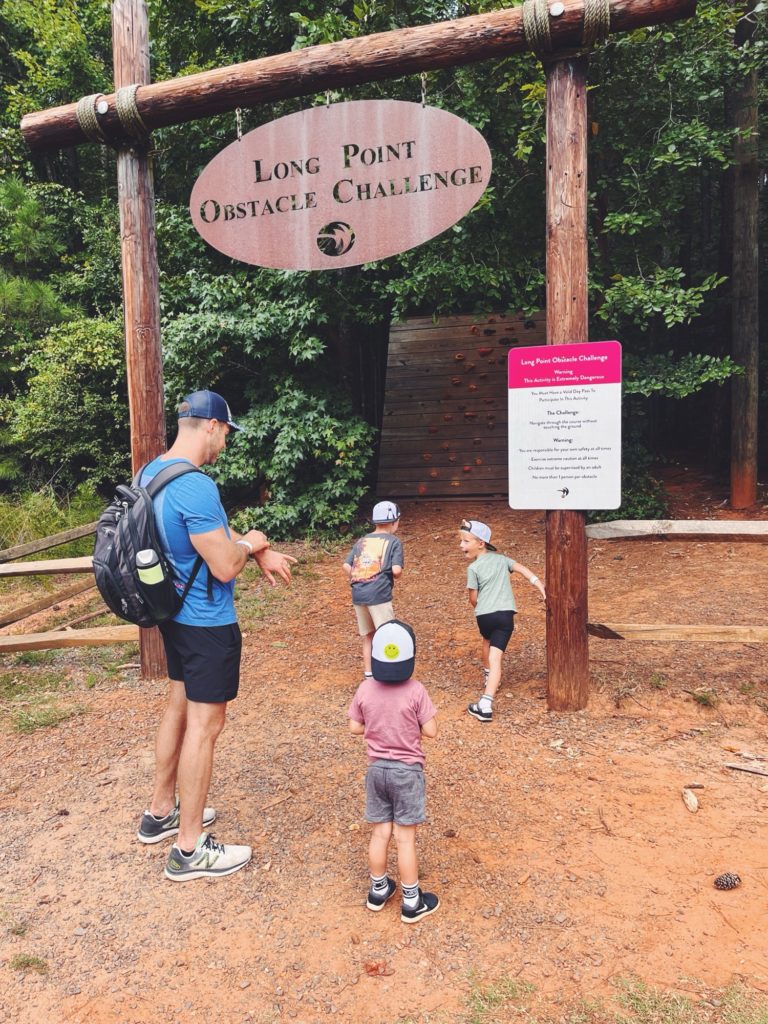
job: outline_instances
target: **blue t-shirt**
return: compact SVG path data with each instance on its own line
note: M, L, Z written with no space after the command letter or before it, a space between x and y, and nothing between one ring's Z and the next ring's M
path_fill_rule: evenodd
M168 483L153 500L158 536L165 555L175 571L177 590L182 591L193 569L197 553L190 540L190 535L206 533L223 526L229 537L227 517L220 500L218 489L213 480L201 473L190 473ZM234 603L234 580L224 584L211 575L212 589L212 600L208 599L208 566L203 563L188 593L181 610L173 619L179 623L195 626L218 626L231 624L237 621ZM149 463L143 471L140 483L144 487L164 466L188 460L175 458L166 460L159 457Z

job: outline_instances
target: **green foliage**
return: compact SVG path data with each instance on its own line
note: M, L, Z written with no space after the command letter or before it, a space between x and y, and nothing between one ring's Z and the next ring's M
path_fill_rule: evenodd
M0 549L19 545L63 531L69 528L95 521L103 509L104 501L95 491L91 483L82 483L70 494L60 495L50 484L36 491L24 491L0 496ZM83 539L55 549L58 557L77 556L92 548L92 537ZM47 552L39 557L51 557Z
M366 489L366 473L372 452L373 429L351 413L339 397L313 395L290 379L277 388L272 402L262 401L239 420L244 430L231 443L216 469L220 478L228 483L262 483L267 492L266 503L259 508L248 507L238 514L234 523L238 528L257 527L278 538L315 532L333 532L351 520ZM254 466L259 468L259 481L253 479Z
M27 357L30 375L26 393L15 400L10 421L9 442L32 460L45 479L55 477L67 487L74 486L86 475L96 486L109 485L125 477L129 470L128 414L124 394L125 369L122 331L119 323L95 319L70 321L51 329L41 341L39 350Z
M626 321L638 327L646 327L654 317L659 317L668 329L677 324L689 323L699 314L707 294L723 283L725 279L714 274L708 276L700 285L685 287L681 284L685 273L678 267L656 267L650 276L637 275L633 276L612 275L612 283L605 293L603 304L596 314L618 332Z
M641 357L630 355L624 357L623 378L623 391L625 395L641 395L647 397L655 393L678 399L682 399L700 391L706 384L713 383L720 385L733 376L744 373L743 368L734 363L729 356L717 357L711 355L689 353L677 358L672 351Z
M622 502L619 510L591 510L587 512L588 522L607 522L618 519L643 520L666 518L668 511L667 501L662 484L653 476L652 469L653 458L647 448L635 438L631 438L623 444L621 480L621 492Z

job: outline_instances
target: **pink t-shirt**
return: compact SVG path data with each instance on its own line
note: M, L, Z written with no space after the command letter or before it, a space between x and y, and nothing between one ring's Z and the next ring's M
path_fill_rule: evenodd
M408 764L424 764L425 759L421 741L421 726L436 716L436 709L423 685L413 678L404 683L398 684L383 683L373 679L365 679L359 686L348 711L348 717L356 722L364 724L369 763L381 759L396 760Z

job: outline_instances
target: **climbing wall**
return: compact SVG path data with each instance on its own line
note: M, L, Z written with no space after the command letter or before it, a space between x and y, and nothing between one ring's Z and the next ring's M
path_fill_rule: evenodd
M507 354L510 347L545 344L545 317L542 311L529 317L521 315L453 316L434 321L430 318L414 318L391 327L379 459L377 494L381 496L421 496L508 495L507 440Z

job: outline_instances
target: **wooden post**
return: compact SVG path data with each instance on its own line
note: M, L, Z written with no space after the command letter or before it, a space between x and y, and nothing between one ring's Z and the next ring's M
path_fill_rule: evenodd
M567 57L550 62L546 68L547 167L546 172L546 295L547 345L588 341L587 268L587 124L586 57ZM584 513L566 510L546 512L547 663L548 669L547 700L550 710L579 710L587 705L589 686L587 620L587 548Z
M148 143L125 143L117 151L118 195L119 199L128 391L131 428L131 448L133 471L166 449L156 238L153 176ZM144 0L115 0L112 6L114 76L116 89L135 84L146 85L150 79L148 17ZM167 675L165 656L159 630L141 630L141 678L155 678Z
M759 364L759 255L758 72L754 69L744 74L743 81L726 89L726 109L728 126L740 131L734 142L734 166L731 170L732 233L731 238L731 279L730 283L732 354L734 361L745 368L745 373L731 380L731 475L730 498L731 507L737 509L751 507L757 500ZM743 48L751 44L755 34L754 1L750 0L736 28L734 45Z

